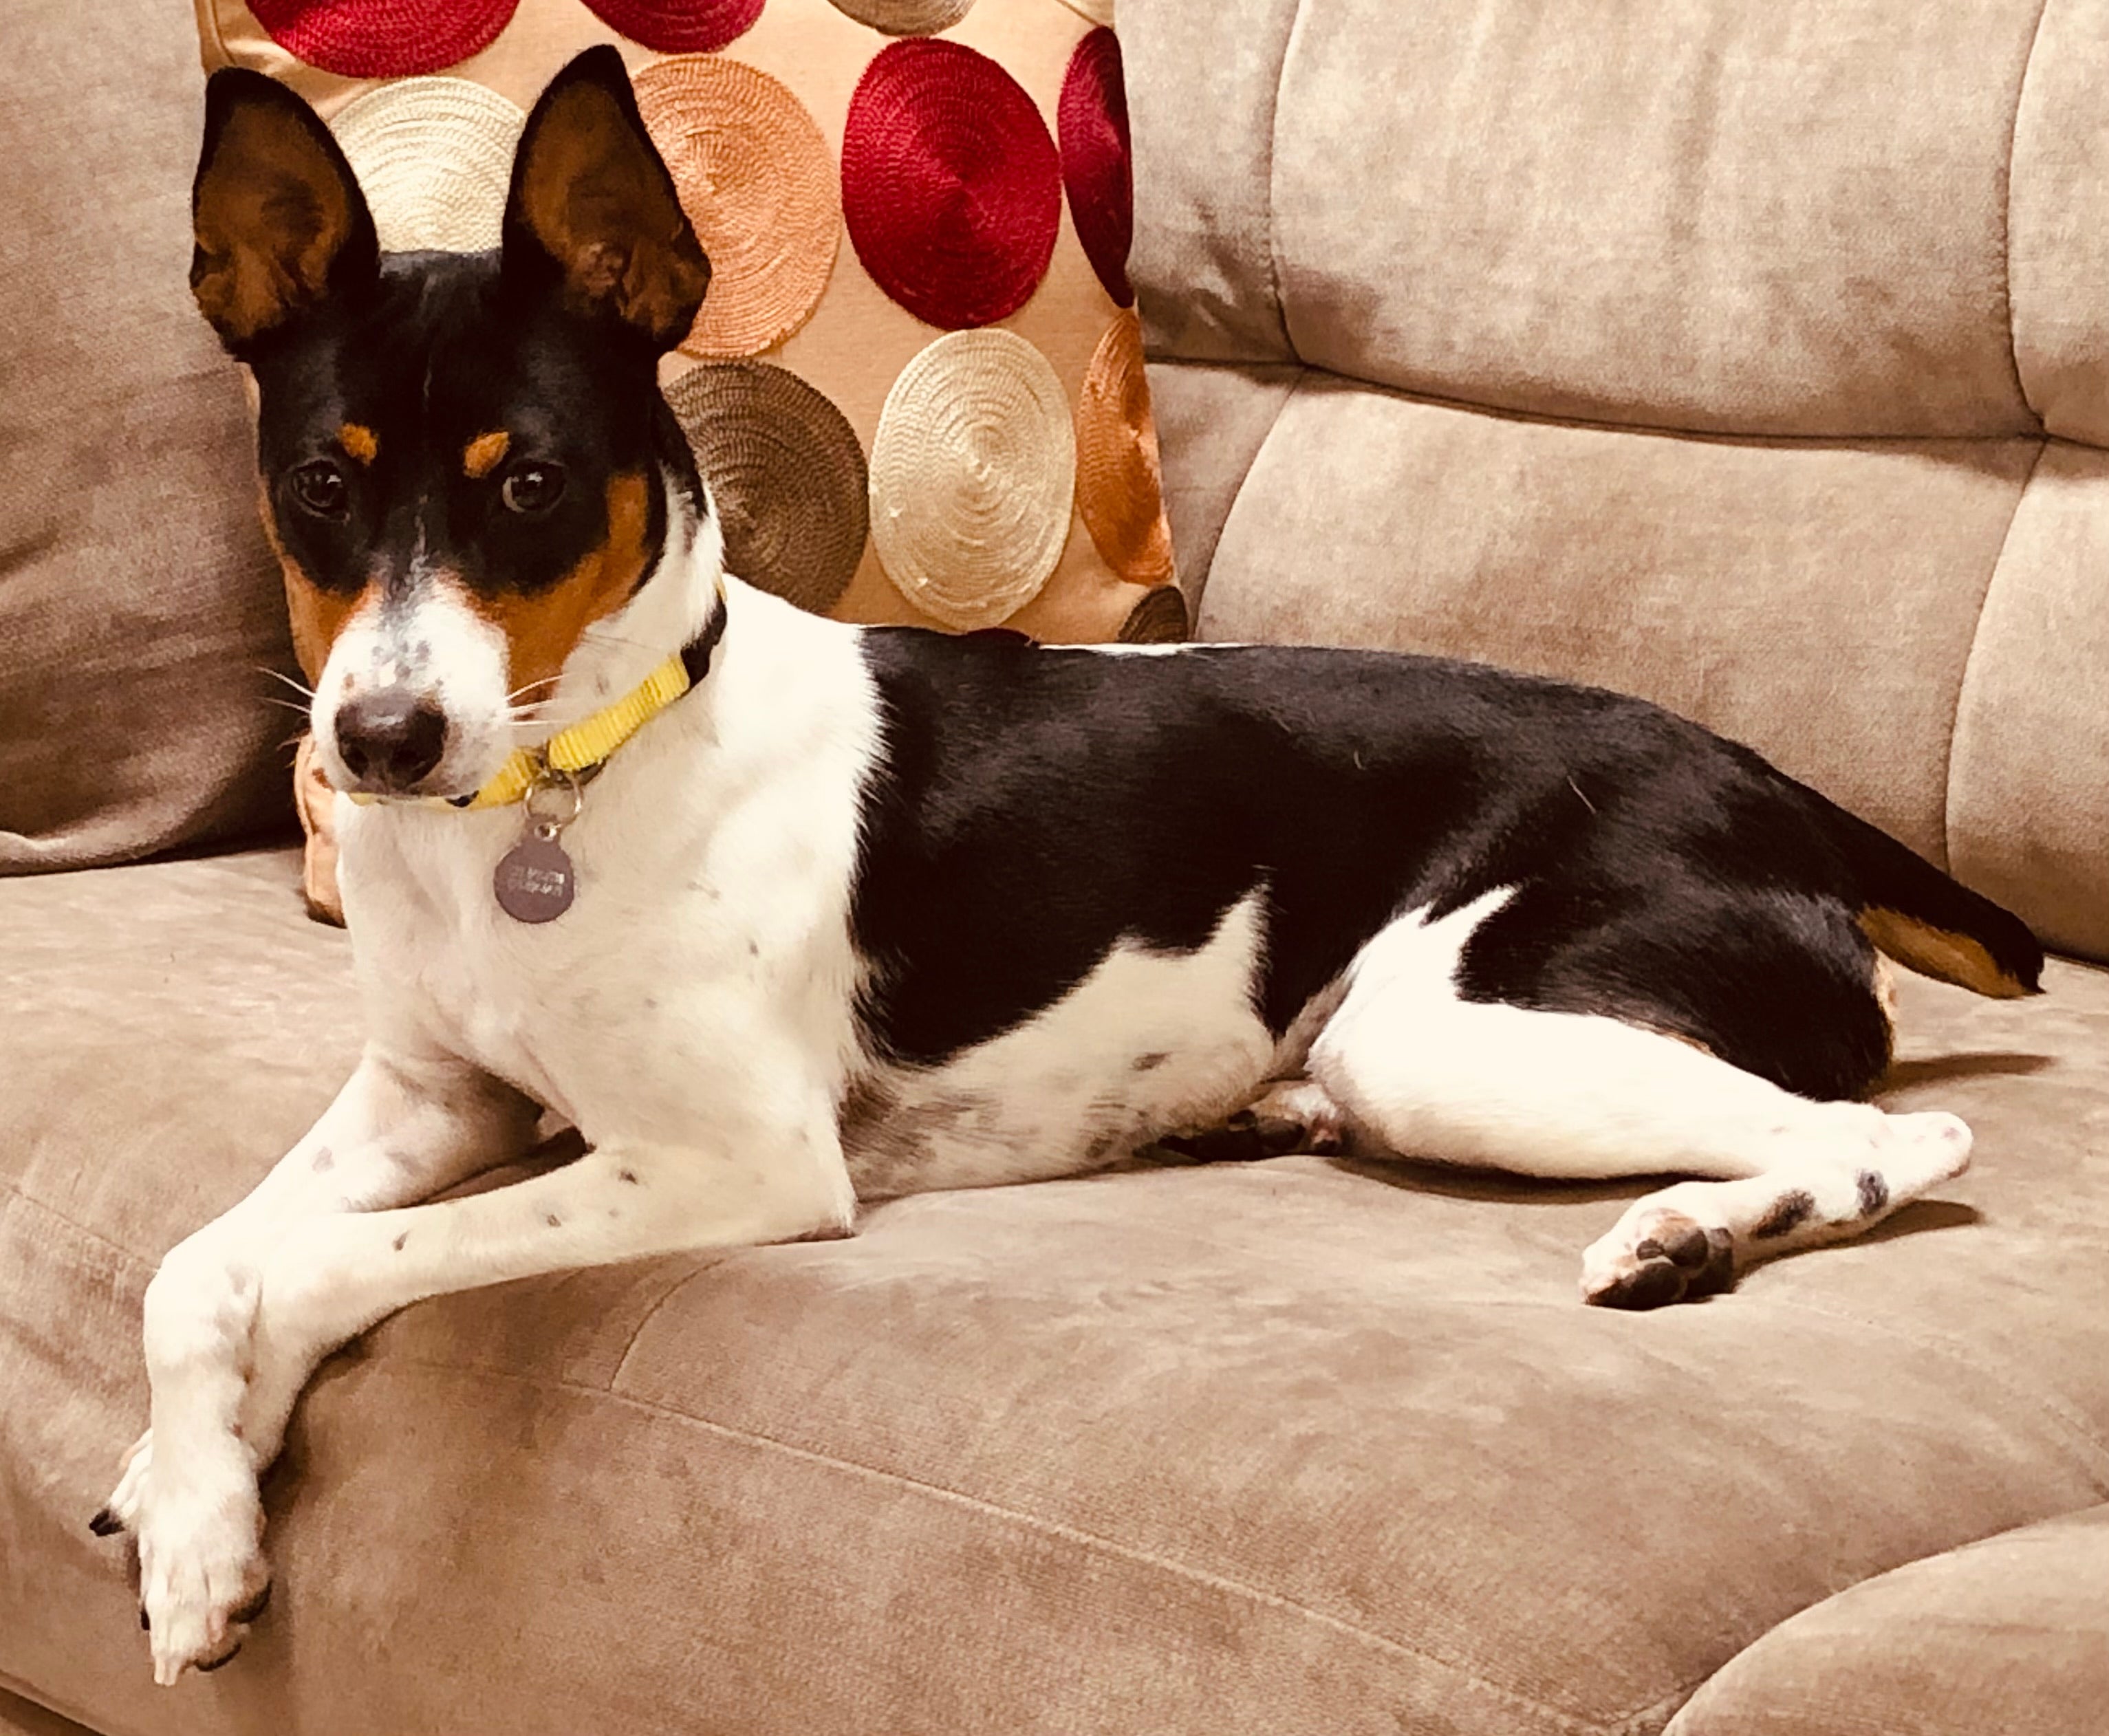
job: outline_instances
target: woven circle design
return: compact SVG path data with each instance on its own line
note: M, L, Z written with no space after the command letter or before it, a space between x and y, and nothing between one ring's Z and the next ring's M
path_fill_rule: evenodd
M383 250L476 251L498 246L513 159L526 119L523 110L504 97L471 80L448 77L416 77L380 86L345 106L331 125L368 201Z
M1069 61L1058 106L1058 127L1062 174L1078 238L1100 281L1118 305L1129 307L1134 300L1127 270L1133 227L1130 129L1119 46L1113 30L1101 26L1081 39Z
M1122 625L1118 635L1118 643L1133 644L1174 643L1182 642L1189 636L1189 622L1183 596L1175 585L1166 584L1150 590L1137 602Z
M693 368L666 389L666 396L687 435L720 515L729 571L807 609L823 613L840 598L857 569L867 531L867 469L856 434L839 410L824 395L787 369L760 362L734 362Z
M723 48L752 29L763 10L764 0L585 0L591 11L616 31L658 53L712 52Z
M519 0L251 0L251 11L275 42L303 62L335 74L356 78L386 78L432 73L457 64L490 45L510 20Z
M1059 560L1067 538L1075 488L1076 457L1069 414L1059 381L1045 356L1025 339L999 329L948 334L928 344L903 369L885 400L870 461L870 521L874 545L888 577L911 603L947 626L973 629L998 624L1038 593Z
M663 60L638 72L633 82L641 114L672 175L683 204L712 267L709 291L682 349L705 359L751 356L781 342L806 322L824 293L833 267L840 223L833 161L826 142L811 115L784 84L738 61L693 54Z
M831 0L838 11L887 35L899 37L930 35L959 23L971 9L974 0Z
M1104 334L1094 353L1081 391L1077 417L1077 508L1100 554L1118 575L1133 583L1161 585L1172 578L1172 537L1163 506L1158 449L1144 363L1139 321L1132 310L1123 310Z
M915 38L892 44L874 56L856 87L848 110L842 161L842 208L852 242L869 274L901 305L931 324L956 330L1005 319L1027 300L1047 270L1059 223L1062 182L1055 147L1030 95L994 61L955 42Z

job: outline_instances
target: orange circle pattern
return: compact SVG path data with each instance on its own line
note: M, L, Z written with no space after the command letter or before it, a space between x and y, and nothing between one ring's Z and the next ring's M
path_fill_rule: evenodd
M1118 313L1098 344L1082 388L1076 419L1078 450L1076 504L1099 553L1120 577L1134 583L1158 587L1172 579L1172 536L1163 505L1158 447L1145 370L1139 321L1132 309Z
M837 181L829 148L811 115L788 87L752 66L714 56L671 56L642 69L633 79L640 113L675 183L682 202L712 267L709 291L682 350L704 359L752 357L784 341L809 318L824 291L833 265L841 222Z

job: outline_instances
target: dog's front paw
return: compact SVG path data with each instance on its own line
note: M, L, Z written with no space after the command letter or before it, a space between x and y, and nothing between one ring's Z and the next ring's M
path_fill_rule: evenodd
M231 1439L210 1463L186 1465L178 1475L152 1454L151 1442L142 1442L125 1472L127 1483L138 1477L129 1497L129 1520L138 1541L142 1621L150 1635L155 1680L164 1686L174 1684L186 1669L215 1670L232 1658L269 1597L271 1575L260 1548L264 1517L256 1483L240 1443ZM122 1483L112 1509L127 1492Z

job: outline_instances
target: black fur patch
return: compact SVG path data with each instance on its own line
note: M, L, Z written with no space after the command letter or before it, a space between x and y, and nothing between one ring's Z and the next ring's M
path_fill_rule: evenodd
M864 1012L874 1044L897 1060L931 1065L1015 1026L1078 983L1119 939L1172 953L1199 948L1233 903L1263 887L1266 946L1253 1000L1277 1034L1393 916L1421 907L1438 916L1502 886L1516 891L1465 952L1459 987L1466 999L1612 1016L1692 1039L1725 1060L1812 1098L1856 1095L1886 1065L1889 1030L1871 987L1872 948L1854 922L1866 827L1845 834L1841 811L1750 752L1646 702L1448 661L1337 650L1204 647L1150 658L1036 647L1002 635L951 641L911 629L884 629L865 637L888 751L865 796L865 849L852 913L856 943L877 968Z
M1864 1218L1871 1218L1883 1211L1889 1203L1890 1190L1885 1177L1878 1171L1863 1169L1858 1172L1856 1181L1859 1215Z
M1751 1232L1754 1239L1773 1239L1784 1236L1804 1223L1813 1215L1816 1206L1813 1196L1804 1190L1795 1189L1782 1194Z
M258 459L278 537L308 578L322 590L355 596L379 575L385 595L409 584L414 563L455 574L472 592L531 594L550 588L608 539L607 486L616 476L644 473L649 480L645 572L650 571L664 543L666 507L657 473L664 466L699 507L702 498L689 444L659 393L650 349L622 329L571 316L540 282L516 282L496 253L387 255L377 278L361 292L334 298L259 345L252 358L260 388ZM510 511L503 498L507 476L534 464L561 470L564 485L551 506L529 514ZM344 489L341 514L322 516L304 507L294 473L315 461L334 462ZM511 436L505 460L481 477L464 475L462 453L478 436L501 429ZM371 463L341 462L337 430L349 422L373 431L378 447Z

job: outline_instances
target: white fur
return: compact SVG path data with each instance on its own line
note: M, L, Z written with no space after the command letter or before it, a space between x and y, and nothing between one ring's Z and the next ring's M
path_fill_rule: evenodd
M1590 1255L1584 1282L1602 1287L1632 1269L1660 1213L1745 1234L1781 1192L1735 1178L1792 1175L1824 1195L1801 1238L1840 1233L1858 1170L1884 1164L1892 1205L1959 1166L1958 1123L1797 1099L1683 1044L1605 1019L1464 1002L1455 986L1460 952L1503 893L1434 921L1412 912L1389 924L1276 1043L1253 1010L1267 939L1262 893L1234 904L1200 949L1170 955L1122 941L1059 1003L940 1067L903 1068L865 1053L855 1012L864 972L849 927L860 787L883 746L858 633L728 581L729 623L706 681L625 746L594 782L562 842L577 867L576 903L555 923L517 924L494 901L493 868L522 833L522 814L338 803L341 880L369 1036L364 1057L333 1106L246 1202L171 1252L148 1292L145 1333L154 1427L129 1462L112 1508L138 1531L157 1680L224 1656L242 1637L235 1612L265 1581L255 1482L315 1362L391 1310L432 1294L583 1265L847 1230L856 1195L1062 1175L1109 1161L1154 1136L1213 1121L1253 1098L1352 1125L1400 1153L1563 1177L1683 1170L1717 1179L1644 1201ZM333 680L430 679L461 730L463 787L481 782L516 740L487 645L436 596L403 618L358 624L332 654L317 715ZM717 534L675 511L666 557L631 603L589 633L538 715L546 734L625 692L706 620L720 579ZM525 1148L541 1104L572 1121L593 1146L580 1161L518 1184L443 1204L418 1202ZM1304 1062L1312 1082L1272 1085Z

